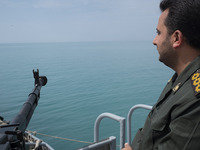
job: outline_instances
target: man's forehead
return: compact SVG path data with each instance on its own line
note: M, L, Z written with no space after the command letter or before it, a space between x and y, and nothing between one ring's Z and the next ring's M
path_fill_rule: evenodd
M159 19L157 28L159 29L159 27L164 25L164 22L167 16L169 11L168 12L168 8L167 10L163 11L160 16Z
M169 11L167 8L166 10L161 13L159 20L160 20L164 21L168 15Z

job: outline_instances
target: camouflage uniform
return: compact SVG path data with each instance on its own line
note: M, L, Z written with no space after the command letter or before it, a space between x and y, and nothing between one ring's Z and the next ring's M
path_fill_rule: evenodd
M139 129L135 137L131 146L135 150L189 150L200 150L200 57L197 57L193 62L189 64L181 74L178 78L176 73L172 78L167 84L160 96L157 103L154 106L152 110L149 114L146 121L143 129Z

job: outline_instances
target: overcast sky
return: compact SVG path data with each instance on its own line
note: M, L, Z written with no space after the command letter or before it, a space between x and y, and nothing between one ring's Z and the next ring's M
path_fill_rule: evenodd
M88 41L118 41L149 40L153 40L153 38L156 34L156 27L158 18L160 14L159 5L160 0L0 0L0 43L19 43L34 42L65 42Z

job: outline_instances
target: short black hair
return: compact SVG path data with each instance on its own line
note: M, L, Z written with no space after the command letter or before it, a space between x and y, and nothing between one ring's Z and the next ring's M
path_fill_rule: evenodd
M162 12L168 9L169 9L169 13L165 21L165 25L166 25L168 29L168 33L171 34L176 30L180 30L183 34L186 39L186 40L191 46L195 48L200 49L200 0L162 0L160 4L160 8Z

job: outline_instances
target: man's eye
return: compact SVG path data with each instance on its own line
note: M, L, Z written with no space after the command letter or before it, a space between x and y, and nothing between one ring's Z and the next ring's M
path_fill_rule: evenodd
M156 32L159 36L160 35L160 31L156 30Z

